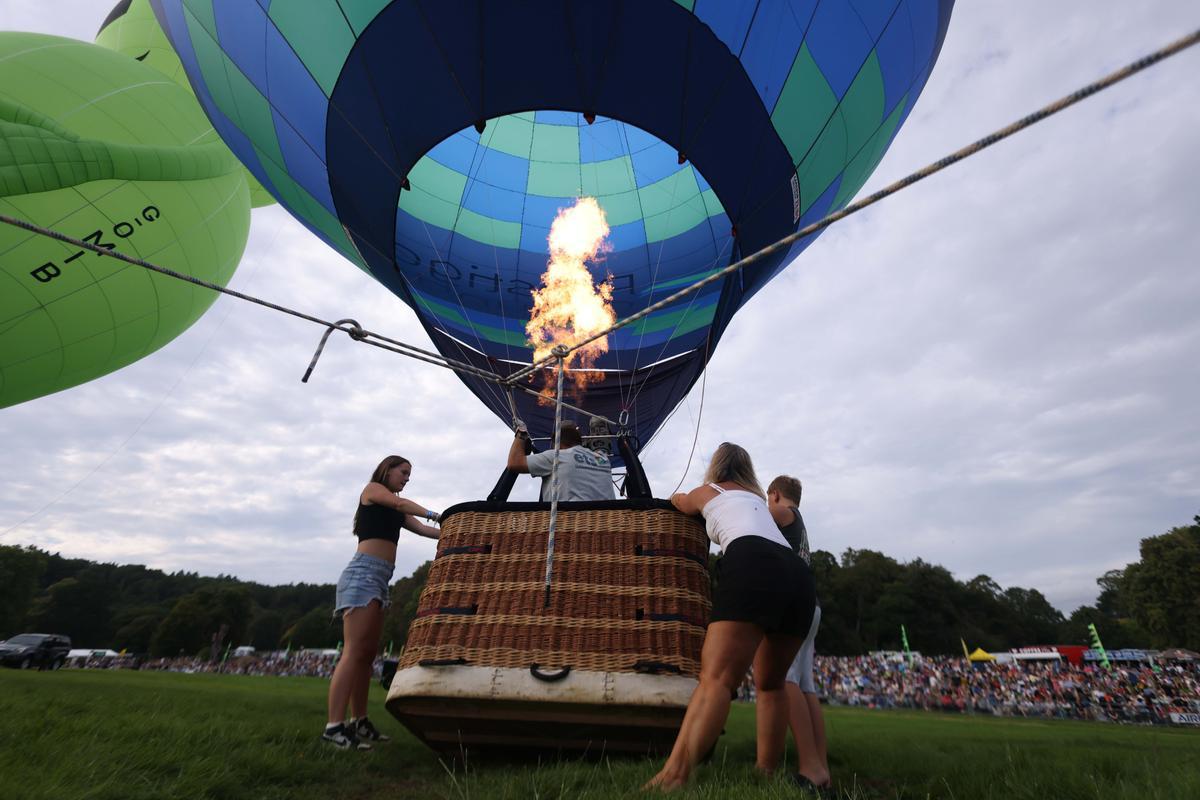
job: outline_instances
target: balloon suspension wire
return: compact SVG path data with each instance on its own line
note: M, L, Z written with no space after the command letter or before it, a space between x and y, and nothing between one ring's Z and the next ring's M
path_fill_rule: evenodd
M644 318L709 285L789 247L796 242L876 203L1043 120L1200 42L1200 29L1147 55L934 162L866 197L799 229L793 233L698 281L586 338L572 344L567 352L576 350ZM503 380L512 385L556 358L551 355L514 372Z
M555 546L557 517L559 500L559 467L561 440L562 404L565 363L567 348L560 344L553 349L558 358L553 450L550 480L551 494L546 558L544 606L548 608L550 604L552 575Z
M706 342L706 356L702 370L699 408L697 414L693 441L685 468L678 483L671 493L672 497L680 489L687 477L696 449L703 415L709 354L711 337L707 337Z

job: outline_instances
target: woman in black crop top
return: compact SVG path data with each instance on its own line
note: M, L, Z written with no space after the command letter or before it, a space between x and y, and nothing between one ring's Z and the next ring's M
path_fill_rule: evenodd
M380 462L360 496L353 529L359 540L357 551L338 581L334 615L342 617L344 648L331 680L328 701L328 723L322 738L339 748L370 749L369 741L387 741L367 718L367 700L374 659L378 652L385 609L389 602L389 586L401 527L424 537L437 539L440 533L437 528L424 524L421 520L439 520L437 514L410 500L398 496L411 478L412 464L407 459L393 455ZM345 720L348 705L351 717Z

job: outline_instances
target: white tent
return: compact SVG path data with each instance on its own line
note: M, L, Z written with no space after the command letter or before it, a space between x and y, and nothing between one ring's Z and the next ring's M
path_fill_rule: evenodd
M1047 647L1022 647L1020 648L1015 648L1008 654L1012 660L1019 661L1062 661L1062 656L1057 650Z
M81 658L104 658L119 657L119 653L110 649L71 649L67 656L68 659Z

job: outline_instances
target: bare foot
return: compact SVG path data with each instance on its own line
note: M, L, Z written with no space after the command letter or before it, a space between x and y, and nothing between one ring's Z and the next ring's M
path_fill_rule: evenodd
M685 785L687 779L681 779L676 775L670 774L664 769L657 774L650 780L641 787L642 791L657 791L663 793L667 793L672 792L681 788Z

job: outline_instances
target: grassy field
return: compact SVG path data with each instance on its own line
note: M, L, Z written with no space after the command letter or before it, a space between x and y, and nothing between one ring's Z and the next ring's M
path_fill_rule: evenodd
M639 797L638 788L659 766L642 758L563 762L543 765L444 765L382 711L383 690L372 697L376 723L395 739L370 753L340 752L319 744L326 682L316 679L65 670L54 674L0 670L0 794L6 800L92 798L249 798L481 798L590 798ZM1200 732L1079 723L989 719L916 713L830 709L827 716L832 765L838 798L1129 798L1200 798ZM711 763L700 770L685 798L777 798L802 796L785 781L759 778L753 771L753 707L737 705Z

